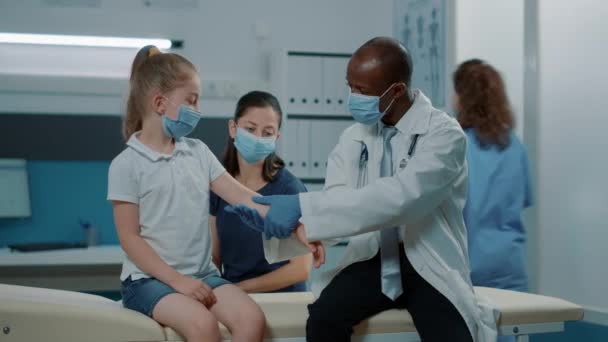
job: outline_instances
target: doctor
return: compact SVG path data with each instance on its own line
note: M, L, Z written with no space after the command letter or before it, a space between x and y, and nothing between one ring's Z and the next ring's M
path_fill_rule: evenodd
M351 91L348 104L356 123L345 131L330 156L324 191L290 196L269 196L254 199L259 203L271 205L264 221L254 211L242 206L231 207L252 227L264 232L267 238L289 238L300 219L303 224L295 231L300 240L315 241L351 237L344 257L337 267L322 274L312 290L321 295L309 308L310 315L307 324L307 341L350 341L353 326L377 313L394 308L405 308L411 314L422 341L491 341L496 339L494 316L482 314L470 280L467 253L467 239L462 213L466 196L467 170L465 154L466 137L456 120L436 109L422 92L410 89L412 69L411 57L405 48L393 38L379 37L368 41L355 52L347 67L347 81ZM317 243L316 256L322 258L322 247ZM289 248L283 248L281 258L289 257Z

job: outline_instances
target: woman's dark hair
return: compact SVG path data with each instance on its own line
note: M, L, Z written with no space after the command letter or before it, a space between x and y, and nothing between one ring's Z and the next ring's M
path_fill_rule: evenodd
M502 150L510 144L510 131L515 124L502 78L497 70L485 62L479 59L472 59L461 63L453 75L453 80L455 91L458 96L460 106L458 116L458 121L463 128L473 128L479 141L482 146L496 145Z
M234 118L235 123L245 114L248 109L253 108L265 108L269 107L278 115L279 123L279 128L281 127L282 117L282 111L279 102L275 96L267 92L261 91L251 91L241 97L237 103ZM234 144L234 140L229 136L225 149L223 157L223 164L227 171L234 177L240 173L237 154L238 153ZM274 178L275 173L286 166L284 162L277 154L271 153L264 161L262 173L263 179L267 182L271 182Z

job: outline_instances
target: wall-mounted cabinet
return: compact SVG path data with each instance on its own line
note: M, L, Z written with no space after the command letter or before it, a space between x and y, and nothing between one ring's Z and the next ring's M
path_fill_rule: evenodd
M285 160L289 170L304 181L323 182L326 174L328 156L337 143L342 132L353 123L347 107L348 95L348 88L345 80L349 54L309 52L283 51L275 53L272 65L272 84L281 101L285 115L280 146L280 154Z
M287 52L285 57L288 61L285 75L286 79L285 109L289 114L296 115L321 116L341 116L350 117L347 107L348 89L345 79L347 65L350 55L344 54L331 54L296 52Z

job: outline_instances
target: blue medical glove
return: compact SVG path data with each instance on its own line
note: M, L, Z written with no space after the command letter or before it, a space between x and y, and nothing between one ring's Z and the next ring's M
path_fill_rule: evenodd
M241 220L244 223L249 227L259 232L264 233L264 221L256 209L251 208L244 205L229 205L224 208L225 212L236 214ZM271 237L267 237L268 240Z
M269 205L270 207L264 221L264 231L267 236L276 237L281 239L289 237L298 225L298 221L301 216L301 209L299 199L299 195L278 195L259 197L253 197L253 201L259 204Z

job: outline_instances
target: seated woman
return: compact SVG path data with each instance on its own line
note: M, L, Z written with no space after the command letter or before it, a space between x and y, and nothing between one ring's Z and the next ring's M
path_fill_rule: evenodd
M224 168L238 181L252 190L262 195L296 194L307 190L302 182L284 168L284 161L275 154L276 142L280 135L279 130L282 119L282 113L278 100L270 93L259 91L252 91L238 100L234 119L229 121L229 137L223 158ZM213 260L222 272L223 277L249 293L260 292L289 292L306 291L305 281L309 278L312 259L310 255L301 256L281 263L269 264L264 257L262 234L247 227L236 214L229 213L224 210L227 204L224 200L212 193L210 199L210 227L213 238Z

